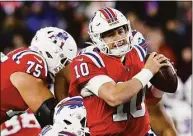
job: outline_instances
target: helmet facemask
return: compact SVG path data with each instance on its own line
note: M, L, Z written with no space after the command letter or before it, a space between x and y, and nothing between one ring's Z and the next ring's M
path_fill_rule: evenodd
M126 25L124 26L123 26L125 31L125 35L121 38L117 40L113 41L115 40L109 42L105 42L103 38L103 33L101 36L102 38L101 39L103 43L102 51L103 49L107 55L115 56L117 57L121 57L125 55L125 54L131 50L131 44L130 40L131 42L129 35L129 31L127 25ZM114 46L110 49L109 45ZM117 29L119 28L114 28Z

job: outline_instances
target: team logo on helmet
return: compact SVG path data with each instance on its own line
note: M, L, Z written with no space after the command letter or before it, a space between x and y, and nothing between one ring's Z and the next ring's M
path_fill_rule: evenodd
M57 111L56 115L59 114L62 109L66 106L70 109L74 109L78 107L83 107L83 99L81 98L75 98L71 99L67 101L65 101L58 105L57 108L59 108Z

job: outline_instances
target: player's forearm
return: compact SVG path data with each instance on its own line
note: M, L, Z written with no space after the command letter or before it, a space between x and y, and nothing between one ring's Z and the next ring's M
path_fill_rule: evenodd
M56 75L55 79L54 88L54 92L57 100L60 101L68 96L68 88L69 86L64 76L58 75Z
M60 72L56 74L55 78L54 89L54 93L57 100L60 101L67 97L68 97L68 93L70 81L70 74L69 65L67 65L67 66L63 68Z
M148 108L150 116L150 123L152 128L157 135L162 136L177 136L177 132L174 125L173 121L171 119L166 113L163 106L162 102L160 102L156 105L152 105L150 106L149 104Z
M116 84L116 91L114 91L114 106L116 106L127 102L130 101L133 96L137 95L137 94L143 87L139 80L135 79L131 79L133 80L130 80L126 82Z
M135 75L132 79L126 82L119 84L116 85L116 91L114 91L115 101L115 106L119 105L126 102L130 101L131 98L137 94L140 90L146 86L149 81L153 76L152 72L147 69L142 69L139 73Z

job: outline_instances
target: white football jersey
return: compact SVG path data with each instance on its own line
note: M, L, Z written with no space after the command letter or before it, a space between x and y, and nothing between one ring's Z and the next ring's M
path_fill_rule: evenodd
M184 85L184 93L186 101L191 105L192 105L192 94L191 96L192 92L191 86L192 80L192 74L187 80Z
M184 85L180 78L178 76L178 84L177 89L175 93L164 93L163 100L164 104L170 105L170 103L174 100L181 100L182 101L184 97L184 90L183 89Z
M179 135L180 136L191 136L191 130L192 126L191 121L191 106L186 102L185 101L173 100L170 105L167 105L166 110L171 118L172 118L174 122Z
M52 125L47 125L49 126L44 127L39 135L40 136L59 136L57 135L66 136L78 136L73 132L71 132L67 130L67 128L60 124L55 123L52 127Z

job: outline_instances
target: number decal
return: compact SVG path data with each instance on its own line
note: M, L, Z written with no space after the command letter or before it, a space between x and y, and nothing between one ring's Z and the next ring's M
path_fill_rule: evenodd
M80 71L78 71L78 66L77 65L74 67L76 75L76 78L79 78L81 76L87 76L89 73L89 71L87 63L81 63L79 67L80 67Z
M9 120L5 122L5 124L6 128L11 128L13 129L4 129L2 132L2 134L9 135L13 134L17 132L21 129L20 123L17 116L12 117L10 120Z
M26 72L29 73L31 73L32 68L36 69L35 70L33 73L33 74L35 77L39 77L41 73L41 69L44 68L42 66L32 61L28 61L27 63L29 66Z
M22 123L22 127L25 128L38 128L39 126L39 124L34 115L35 114L23 114L21 115L22 121L21 119Z
M129 113L135 118L141 117L145 115L145 106L144 102L145 96L146 86L144 89L140 90L140 92L130 100L130 102L123 104L119 105L117 108L117 110L115 114L113 114L113 121L122 121L127 120L127 116L128 116L127 114Z
M35 117L32 113L28 114L30 113L26 113L21 115L20 114L21 120L19 120L19 116L15 116L13 117L9 120L4 123L6 128L1 131L1 134L4 135L11 135L17 133L19 131L20 131L21 128L38 128L40 127L38 122L37 121Z
M145 91L141 90L138 95L137 95L131 99L130 104L130 111L131 115L135 118L144 116L145 114L145 106L144 102L145 96ZM140 108L138 110L138 107L137 107L139 104L136 102L142 102L140 104Z

